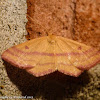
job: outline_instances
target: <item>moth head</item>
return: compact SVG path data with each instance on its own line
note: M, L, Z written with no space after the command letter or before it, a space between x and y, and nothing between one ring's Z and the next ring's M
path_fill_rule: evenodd
M55 41L55 36L51 34L51 35L48 36L48 42L51 44L55 44L56 40Z

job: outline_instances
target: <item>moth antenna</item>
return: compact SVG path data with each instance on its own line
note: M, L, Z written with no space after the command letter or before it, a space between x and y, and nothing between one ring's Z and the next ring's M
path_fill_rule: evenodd
M51 29L46 30L45 27L44 27L41 25L35 22L37 24L44 29L45 29L46 32L48 36L51 36L53 34L51 33L50 32ZM31 19L32 21L33 22L34 22L33 18L27 14L27 17Z

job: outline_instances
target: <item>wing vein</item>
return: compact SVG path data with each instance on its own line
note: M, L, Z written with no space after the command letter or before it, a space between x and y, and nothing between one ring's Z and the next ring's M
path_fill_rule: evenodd
M61 48L57 42L58 47L60 48L62 52L64 52ZM68 61L75 67L76 67L75 64L74 66L70 60Z
M38 62L37 62L35 66L37 66L37 64L41 61L42 57L41 58ZM46 50L44 52L48 49L49 45Z
M85 53L81 50L81 52L85 55L83 56L87 59L84 61L88 61L88 63L90 63L88 59L88 58ZM73 49L73 51L76 50L67 43L63 40L61 40L69 46L69 47Z

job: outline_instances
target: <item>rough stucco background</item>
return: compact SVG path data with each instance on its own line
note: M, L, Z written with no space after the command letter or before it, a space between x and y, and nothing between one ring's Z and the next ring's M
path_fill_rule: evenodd
M45 3L44 0L27 0L27 8L28 6L27 14L28 22L26 27L28 34L28 39L32 39L34 38L49 35L47 34L51 33L55 35L59 35L64 37L71 38L72 40L73 32L74 20L75 14L73 13L74 11L75 3L74 5L75 1L76 0L45 0Z
M76 40L80 40L79 41L92 46L98 48L99 51L100 49L100 0L76 0L76 5L75 10L76 8L75 13L75 26L74 24L75 28L74 26L75 36Z
M87 72L84 72L79 78L75 78L68 76L62 74L57 72L43 77L37 78L27 73L23 70L21 70L10 65L6 63L3 64L3 62L0 57L0 97L3 96L19 96L23 95L23 96L27 95L35 97L33 99L33 100L38 99L42 100L46 99L51 100L99 100L100 98L100 65L98 65ZM25 36L27 33L25 27L27 21L26 17L27 7L26 0L0 0L0 55L6 49L16 44L22 43L22 42L26 41ZM11 100L19 100L14 98Z

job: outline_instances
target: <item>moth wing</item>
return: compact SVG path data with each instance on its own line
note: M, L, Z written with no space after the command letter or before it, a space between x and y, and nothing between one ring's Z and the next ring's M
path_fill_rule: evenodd
M88 46L84 44L68 39L62 37L58 37L57 44L60 49L63 53L63 56L62 54L61 59L64 59L62 60L64 64L65 61L69 66L69 70L71 67L71 65L78 69L79 70L87 70L94 66L99 62L100 62L100 52L98 50L94 49L90 46ZM63 69L61 68L66 69L66 67L62 68L64 67L59 67L58 69L60 70ZM71 71L74 70L73 67ZM76 76L78 75L77 73ZM66 59L68 60L65 60ZM59 60L58 61L59 63Z
M71 51L67 45L64 43L66 42L64 42L59 38L57 36L56 42L57 40L55 48L56 54L56 64L58 71L59 71L67 75L73 76L76 77L80 75L83 71L79 69L75 66L74 65L70 60L71 58L69 57L72 57L67 54L68 52L72 52Z
M38 77L38 76L42 76L46 74L48 74L55 71L56 70L55 65L54 49L55 44L52 44L48 42L48 37L43 37L35 39L34 39L21 44L15 46L11 48L6 50L2 55L2 58L13 65L18 67L20 68L27 69L25 70L32 74Z
M44 51L48 48L47 37L41 37L43 38L39 38L28 41L18 45L12 47L8 49L3 53L1 57L6 61L17 67L25 69L29 68L33 68L42 57L41 55L43 54L40 52L46 52Z
M45 52L42 56L43 56L38 62L35 67L27 70L29 72L38 77L41 76L51 73L57 70L55 65L55 61L54 50L55 44L48 43L48 47Z

